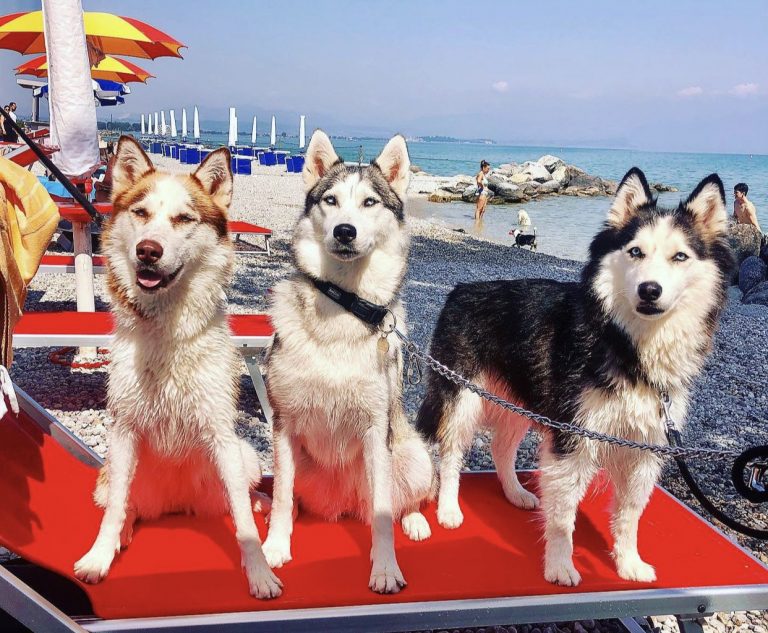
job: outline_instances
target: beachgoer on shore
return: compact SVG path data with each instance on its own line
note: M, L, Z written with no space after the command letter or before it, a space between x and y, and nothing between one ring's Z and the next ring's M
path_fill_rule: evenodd
M481 220L484 215L490 193L488 186L487 174L490 172L490 164L483 159L480 164L480 170L476 176L477 189L478 197L476 205L475 220Z
M18 136L15 130L11 129L10 126L5 126L5 130L4 139L8 142L18 142ZM15 122L17 122L17 115L14 113L17 107L15 102L11 102L9 105L4 108L7 116L11 118Z
M756 210L754 205L747 197L749 186L745 183L737 183L734 188L734 218L737 224L747 224L755 226L762 233L761 228L757 219Z
M5 118L10 116L10 107L11 106L7 105L2 108L2 115L0 115L0 119L2 120L2 140L9 143L9 138L8 136L11 131L9 126L5 125Z

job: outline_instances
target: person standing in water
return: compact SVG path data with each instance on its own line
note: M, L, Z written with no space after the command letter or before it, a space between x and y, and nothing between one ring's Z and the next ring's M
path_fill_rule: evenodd
M477 221L481 220L484 215L490 193L487 176L490 170L490 164L483 159L480 164L480 171L477 173L476 178L477 190L478 196L476 204L475 219Z

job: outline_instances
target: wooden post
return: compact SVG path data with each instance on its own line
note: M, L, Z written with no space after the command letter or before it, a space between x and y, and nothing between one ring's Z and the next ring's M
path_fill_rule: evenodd
M72 226L75 260L75 272L76 288L77 310L84 312L95 312L94 284L92 254L91 227L90 222L73 221ZM98 348L93 347L81 347L78 354L82 357L96 357Z

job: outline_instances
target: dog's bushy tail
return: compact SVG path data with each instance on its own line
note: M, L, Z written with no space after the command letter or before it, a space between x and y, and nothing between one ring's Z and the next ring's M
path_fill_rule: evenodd
M434 387L434 380L430 380L428 384L425 397L417 415L415 426L418 431L428 440L433 441L437 440L437 435L443 415L446 402L440 390Z

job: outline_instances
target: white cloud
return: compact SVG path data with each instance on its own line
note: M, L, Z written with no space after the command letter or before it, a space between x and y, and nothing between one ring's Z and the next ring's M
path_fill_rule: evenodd
M509 85L507 81L499 80L501 81L494 82L491 86L493 90L497 92L502 93L508 92L509 88Z
M742 83L738 84L729 90L730 94L741 97L752 95L757 93L759 88L758 84L754 83Z
M678 91L677 95L681 97L693 97L702 95L704 91L700 86L689 86Z

